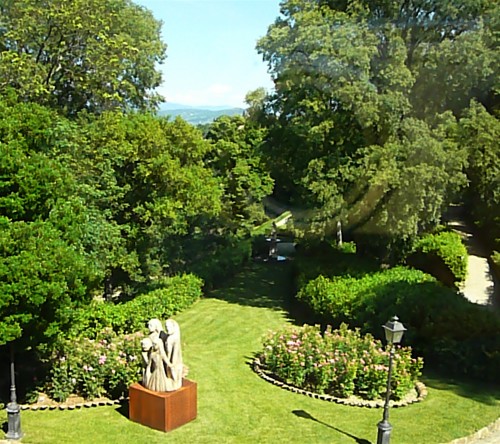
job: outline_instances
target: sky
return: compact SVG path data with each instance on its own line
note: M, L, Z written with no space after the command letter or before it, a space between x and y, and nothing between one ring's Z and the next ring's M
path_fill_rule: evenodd
M279 0L132 0L137 4L144 6L151 11L155 17L163 21L162 38L167 45L167 59L161 67L163 74L163 84L157 91L165 97L167 102L195 106L216 106L245 107L244 98L247 93L260 87L272 90L272 82L265 63L255 49L257 40L265 35L268 28L279 15Z

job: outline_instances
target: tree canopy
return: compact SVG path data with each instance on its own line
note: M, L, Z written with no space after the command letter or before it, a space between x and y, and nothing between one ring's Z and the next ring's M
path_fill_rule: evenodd
M63 0L3 0L0 5L0 94L10 87L14 87L22 100L32 101L55 108L68 115L73 115L84 109L97 113L114 108L126 108L143 109L153 108L160 102L160 97L154 90L161 82L161 75L156 66L164 60L166 47L160 37L161 22L157 21L149 11L128 0L75 0L70 2Z
M464 115L471 99L475 98L491 109L495 109L498 90L498 37L495 31L500 9L493 2L462 0L438 1L286 0L281 3L281 14L257 45L275 82L275 93L267 98L265 123L269 126L269 136L264 146L268 164L276 181L277 197L316 209L315 229L324 235L332 231L337 218L345 221L348 228L359 235L380 236L389 242L408 239L438 223L443 209L466 183L464 171L467 155L465 147L456 141L457 119Z

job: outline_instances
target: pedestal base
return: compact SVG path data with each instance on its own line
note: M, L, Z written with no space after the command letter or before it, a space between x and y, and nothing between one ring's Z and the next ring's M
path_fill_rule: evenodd
M155 392L147 389L138 383L132 384L129 388L129 419L160 431L167 432L181 426L197 417L197 386L195 382L184 379L182 387L176 391L170 392Z

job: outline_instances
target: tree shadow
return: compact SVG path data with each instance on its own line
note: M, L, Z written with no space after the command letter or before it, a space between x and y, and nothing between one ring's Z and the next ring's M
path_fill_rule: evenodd
M322 421L317 419L307 412L303 410L293 410L292 413L298 417L311 420L334 430L353 439L357 444L372 444L371 441L358 437Z
M476 380L468 380L464 378L458 378L444 377L434 371L427 370L421 379L427 387L440 390L450 391L462 397L470 399L488 405L497 405L500 400L500 387L497 385L480 382Z
M265 263L254 263L246 265L237 275L227 281L223 288L218 288L211 291L207 294L207 297L218 299L245 306L249 306L288 311L289 302L291 298L292 282L292 273L290 264L281 262L269 262Z

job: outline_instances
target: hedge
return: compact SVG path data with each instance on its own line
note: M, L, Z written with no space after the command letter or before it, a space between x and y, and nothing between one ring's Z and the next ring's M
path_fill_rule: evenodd
M442 279L444 284L452 285L458 282L462 282L466 279L467 273L467 251L459 234L452 232L443 231L439 233L426 235L416 241L413 250L414 254L412 259L411 255L408 263L414 263L418 267L440 279L440 275L439 268L444 266L449 274L451 274L450 278L446 278Z
M73 338L80 337L95 338L104 328L110 328L117 334L129 334L143 329L149 319L154 318L165 319L172 316L191 305L200 298L202 294L203 280L193 274L187 274L162 279L159 283L160 287L138 296L131 300L123 303L102 302L94 301L88 306L75 311L72 316L72 323L67 336Z
M382 337L382 325L396 313L408 330L405 336L405 342L411 345L426 361L451 373L460 374L497 382L497 371L500 366L500 317L486 308L469 302L460 294L442 285L430 276L420 271L401 267L377 272L358 277L335 277L331 279L321 276L308 283L298 291L297 297L324 320L337 326L342 322L346 322L378 337Z

